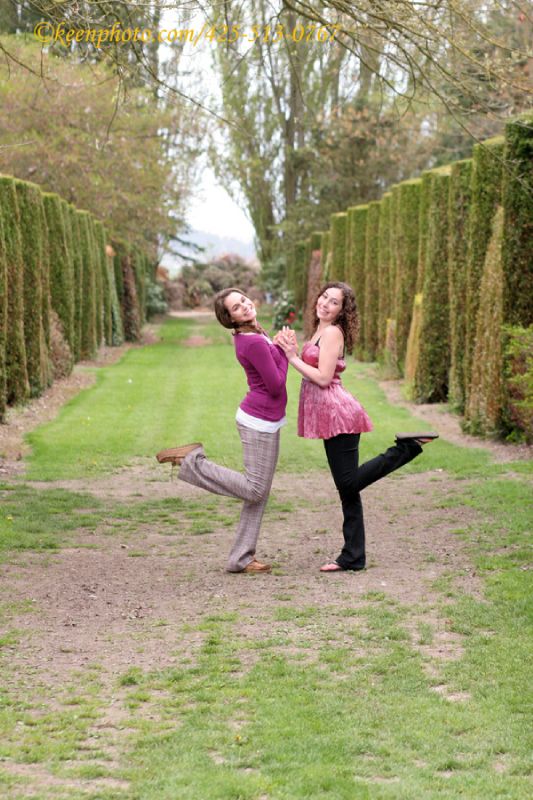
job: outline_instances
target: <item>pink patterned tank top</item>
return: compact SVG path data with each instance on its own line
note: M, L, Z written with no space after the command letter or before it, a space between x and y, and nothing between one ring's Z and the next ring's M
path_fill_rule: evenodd
M306 378L302 379L299 401L298 426L298 435L305 438L315 438L328 439L340 434L370 432L373 427L370 418L360 403L342 385L340 375L347 367L344 358L339 358L336 364L334 376L328 387L321 387ZM318 345L307 342L302 349L301 358L307 364L318 368L319 350Z

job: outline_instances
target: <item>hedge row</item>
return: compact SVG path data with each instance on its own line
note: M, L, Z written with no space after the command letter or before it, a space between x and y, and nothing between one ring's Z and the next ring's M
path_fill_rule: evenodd
M130 282L136 288L129 299L134 311L121 306L112 255L103 225L87 212L80 211L55 194L43 192L37 185L7 176L0 176L0 422L4 419L7 406L40 395L55 378L68 373L76 360L93 357L101 344L116 345L123 343L125 326L128 339L137 340L143 319L146 276L150 266L145 254L128 249L128 276L120 275L121 294L124 298L124 285ZM124 325L127 313L136 315L138 325L128 327Z
M504 372L503 326L515 326L514 342L532 341L527 332L533 325L533 116L529 114L506 124L505 135L474 145L472 158L423 173L419 178L397 184L379 200L331 215L331 228L321 234L322 279L347 280L355 290L362 322L357 357L378 360L387 366L389 374L403 374L417 403L447 401L465 415L465 426L480 432L502 431L510 418L506 404L510 392L493 377ZM513 420L527 416L524 411L529 395L527 391ZM512 363L522 363L516 353L516 345Z

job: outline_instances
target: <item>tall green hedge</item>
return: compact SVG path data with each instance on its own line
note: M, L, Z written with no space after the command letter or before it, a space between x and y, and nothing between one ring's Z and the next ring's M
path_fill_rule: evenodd
M6 406L40 394L57 375L64 374L76 360L94 356L103 334L106 343L116 345L124 341L123 313L118 296L111 248L107 246L104 227L87 212L80 212L56 194L42 192L39 186L7 176L0 176L0 422L4 419ZM139 340L147 282L155 279L156 261L140 250L133 251L126 245L126 264L119 263L117 273L130 324L131 339ZM306 254L310 245L309 240L305 244Z
M115 270L120 272L122 289L121 306L124 336L127 341L138 341L140 337L141 323L141 317L136 280L132 263L132 250L128 243L118 239L113 241L113 248L115 252Z
M445 401L447 396L449 361L449 334L448 271L448 202L450 178L450 167L444 167L430 172L430 188L428 200L428 226L421 328L420 333L420 346L413 389L413 397L417 403Z
M311 235L310 240L311 252L321 249L323 232L314 231Z
M68 342L73 356L79 347L77 340L76 317L76 304L77 288L75 282L75 266L73 236L72 225L69 204L62 198L60 198L60 203L65 234L66 247L66 251L68 262L68 270L72 284L72 329L71 338Z
M449 291L450 313L450 363L449 386L449 403L457 410L462 411L464 407L465 392L464 383L464 360L466 329L466 305L469 215L471 192L472 159L466 159L454 163L451 167L448 215L449 223Z
M394 232L393 245L395 252L395 263L396 267L392 305L394 309L393 314L396 320L396 340L397 356L400 367L404 364L411 321L413 302L416 291L417 271L418 267L420 199L422 181L419 179L399 183L393 190L393 197L397 200L394 204Z
M496 212L493 219L492 233L487 249L482 277L480 284L480 301L478 309L474 354L472 366L472 378L466 411L467 429L473 432L489 434L497 432L500 428L504 397L502 340L503 306L502 241L504 215L501 206Z
M391 192L386 192L381 199L381 209L379 218L378 235L378 350L380 354L384 351L387 332L387 320L391 315L391 230L392 196Z
M342 212L331 215L331 267L329 280L336 281L344 281L345 275L346 245L346 236L347 216L346 212Z
M0 175L0 214L3 218L3 225L7 279L7 335L5 352L6 386L6 403L12 404L24 401L29 395L29 386L26 365L26 354L24 336L24 307L23 303L24 293L24 270L23 266L19 211L14 181L9 177Z
M50 268L50 285L51 303L61 322L65 339L72 353L75 349L74 326L74 279L72 261L68 248L64 213L61 200L58 195L51 193L44 193L43 198L49 238Z
M102 268L102 259L100 253L97 235L96 220L90 213L87 218L88 222L89 236L91 244L92 262L95 302L95 326L96 350L104 343L104 290Z
M78 214L78 219L83 268L83 282L81 316L80 358L92 358L97 351L97 327L96 320L97 310L95 253L90 214L82 210Z
M113 251L109 245L109 252L106 251L106 266L108 274L108 279L110 290L111 322L111 345L118 346L124 342L124 332L121 309L116 286Z
M106 235L104 226L101 222L95 221L96 253L98 261L98 266L102 277L103 297L102 309L103 331L104 340L107 345L111 345L113 340L113 335L112 312L111 308L112 294L108 269L106 249Z
M351 258L348 281L354 291L360 316L364 317L365 283L365 260L368 205L360 205L350 209L350 234L351 244L350 248ZM356 344L356 356L362 357L365 347L364 328L361 324L359 340Z
M504 312L504 320L508 324L528 327L533 324L533 114L529 114L507 124L506 129L505 159L506 165L503 182L504 228L505 233L503 241L503 268L504 290L503 294Z
M364 340L366 357L371 360L375 359L378 351L378 294L379 288L378 265L378 237L381 203L376 200L368 204L365 251L365 290L364 311L362 315L364 330Z
M496 137L474 146L471 185L471 201L469 219L468 252L467 269L466 326L464 363L465 375L464 380L465 396L467 402L471 378L472 361L475 344L480 282L487 250L491 234L491 224L497 206L501 200L502 176L502 163L504 144L504 137Z
M329 230L323 232L322 236L321 251L322 278L324 282L329 281L331 256L330 250L331 234Z
M415 376L417 372L418 360L420 349L420 338L423 310L423 297L422 293L416 293L413 299L410 328L406 347L405 364L405 377L408 383L410 393L412 397Z
M429 209L431 186L431 171L422 172L421 179L419 202L418 231L418 257L417 270L416 293L423 292L425 276L428 247L429 221Z
M5 246L2 217L0 213L0 422L4 422L6 407L6 366L5 355L7 322L7 268Z
M296 243L294 257L294 299L297 310L300 311L303 309L306 297L306 289L307 285L306 276L309 263L309 246L307 241L301 241Z
M21 222L21 239L24 274L23 280L24 294L24 335L26 354L26 363L30 394L31 397L39 396L47 385L48 369L48 357L42 320L43 292L43 240L41 210L41 192L37 186L28 182L14 180Z
M41 223L42 247L42 309L41 316L46 349L50 354L51 340L51 309L50 282L50 252L48 228L42 193L40 190L39 195L39 212ZM50 364L47 379L47 384L50 385L53 380L53 371Z
M83 275L84 267L80 234L80 224L77 209L69 203L68 212L70 219L70 224L73 250L72 253L72 262L74 281L74 326L75 332L74 339L75 345L74 360L78 361L81 356L82 316L83 294Z

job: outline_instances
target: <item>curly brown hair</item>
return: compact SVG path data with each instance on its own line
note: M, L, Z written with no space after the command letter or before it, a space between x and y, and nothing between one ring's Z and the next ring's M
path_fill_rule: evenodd
M345 348L347 352L351 354L358 336L360 325L359 315L355 295L351 287L347 284L343 282L328 282L322 286L314 299L314 322L315 328L318 324L319 320L316 314L316 308L319 297L329 288L336 288L342 290L343 300L341 311L334 324L341 328L344 338Z

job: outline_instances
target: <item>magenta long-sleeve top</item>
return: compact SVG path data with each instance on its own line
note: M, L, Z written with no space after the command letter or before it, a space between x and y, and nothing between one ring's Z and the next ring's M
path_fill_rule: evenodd
M284 417L287 403L286 381L288 365L287 359L281 347L272 343L262 334L237 334L234 337L236 356L246 373L249 390L239 407L249 415L268 421L278 421Z

